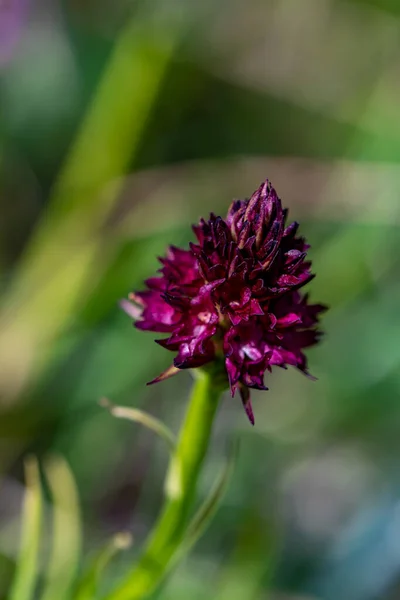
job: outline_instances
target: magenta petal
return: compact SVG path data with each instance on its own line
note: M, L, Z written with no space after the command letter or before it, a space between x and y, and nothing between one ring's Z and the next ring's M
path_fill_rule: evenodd
M282 328L286 328L292 326L296 324L301 323L301 318L298 314L294 313L289 313L283 317L278 319L276 323L276 326Z

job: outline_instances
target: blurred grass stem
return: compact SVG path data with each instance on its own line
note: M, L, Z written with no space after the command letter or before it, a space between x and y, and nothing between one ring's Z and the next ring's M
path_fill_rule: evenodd
M94 290L112 257L111 248L106 253L104 228L117 202L124 176L134 162L138 149L172 57L182 32L183 22L178 18L167 26L158 13L144 7L142 12L136 12L121 31L97 88L90 106L52 190L43 218L26 249L15 274L0 305L0 392L11 402L46 367L52 355L53 344L61 333L70 325L90 290Z
M25 469L26 489L24 502L21 547L11 590L8 596L9 600L30 600L34 595L38 573L38 557L41 534L41 528L43 513L43 500L40 479L39 468L35 457L29 457L25 463Z

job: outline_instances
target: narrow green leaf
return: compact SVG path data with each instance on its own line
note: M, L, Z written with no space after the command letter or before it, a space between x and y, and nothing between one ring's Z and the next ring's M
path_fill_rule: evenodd
M129 532L121 532L113 537L113 538L97 555L94 559L86 572L78 583L78 587L74 596L74 600L94 600L96 593L100 577L107 566L112 559L117 553L130 547L132 542L132 538Z
M217 511L219 504L225 493L234 469L238 453L239 444L236 440L232 444L227 461L217 479L209 494L203 502L189 524L187 530L185 537L177 553L175 560L179 561L183 554L187 553L203 534Z
M227 461L216 480L209 494L202 503L192 519L189 523L185 534L180 544L176 549L174 555L165 572L164 577L178 564L197 542L206 530L215 514L227 488L234 469L238 453L238 449L239 443L236 441L232 443Z
M78 493L73 475L66 461L60 457L53 457L47 461L44 469L49 485L53 501L53 536L50 560L44 588L41 600L64 600L69 597L75 579L81 552L81 529Z
M129 420L141 424L154 432L168 444L171 452L174 452L177 443L174 435L168 427L158 419L139 409L115 405L111 403L108 399L104 398L100 400L100 405L108 409L111 414L116 417Z
M41 533L41 527L43 507L43 503L38 464L34 457L29 457L25 463L25 470L26 488L23 512L21 548L16 568L16 571L11 590L9 600L30 600L33 596L37 577L38 555Z

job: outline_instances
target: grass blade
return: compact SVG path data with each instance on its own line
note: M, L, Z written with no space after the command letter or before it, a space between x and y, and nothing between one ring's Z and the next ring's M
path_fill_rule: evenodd
M134 158L181 31L181 25L174 23L166 28L156 7L151 4L149 10L137 11L120 33L89 110L52 192L44 218L36 229L1 304L0 317L0 380L9 399L14 399L22 390L46 365L51 356L52 344L102 276L112 255L111 251L105 252L104 225L117 200L123 177ZM93 269L93 263L100 253L102 257ZM21 339L25 350L21 356Z
M76 592L74 596L74 600L94 600L96 593L100 577L107 566L114 556L119 552L125 550L131 546L132 538L130 534L126 532L118 534L100 551L79 583Z
M187 530L185 537L175 557L174 562L178 562L194 545L203 534L216 512L220 502L225 493L234 469L238 453L238 442L234 442L232 446L226 463L209 494L203 502L189 524Z
M41 535L41 528L43 508L43 503L38 464L34 457L29 457L25 463L25 467L26 489L24 503L21 547L14 578L9 598L9 600L32 600L38 573L37 569L38 565L38 554Z
M75 580L81 552L81 530L78 494L73 476L69 467L65 460L60 457L52 457L46 464L44 469L53 500L53 537L51 555L45 585L42 596L42 600L64 600L70 597L70 593Z
M158 419L139 409L115 405L111 403L108 399L104 398L100 400L100 405L108 409L111 414L116 417L129 420L141 424L154 432L166 442L172 452L176 449L176 439L174 435L168 427Z

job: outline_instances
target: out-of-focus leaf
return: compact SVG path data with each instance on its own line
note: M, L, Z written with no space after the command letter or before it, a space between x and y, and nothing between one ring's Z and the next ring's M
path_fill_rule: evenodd
M43 507L43 503L38 464L34 457L31 457L26 460L25 466L26 488L23 515L21 548L17 563L16 571L10 593L9 600L29 600L33 598L37 577L38 553L41 535L41 527Z
M74 600L94 600L96 593L99 580L108 564L118 552L129 548L132 542L132 536L127 532L121 532L113 537L113 538L98 554L94 559L88 569L79 582L74 598Z
M66 325L85 296L85 290L98 282L112 256L112 251L93 264L98 254L104 247L103 227L117 198L120 185L109 186L110 182L124 174L135 153L181 29L175 22L168 29L155 15L136 15L134 20L126 25L118 39L89 111L70 153L69 157L56 182L45 218L37 229L9 288L0 313L1 333L0 338L1 374L2 386L9 398L15 397L45 363L55 337ZM22 343L24 347L24 353L19 352Z
M168 427L158 419L139 409L114 405L108 400L108 399L104 398L100 401L101 405L109 410L112 415L118 418L130 420L134 422L139 423L158 434L161 438L165 440L169 447L171 452L175 450L176 444L176 439L174 435Z
M198 509L188 526L184 537L177 549L167 569L167 573L173 569L192 548L203 534L217 511L220 502L225 493L235 466L236 460L238 453L238 441L232 443L228 458L223 468L210 492Z
M81 553L81 529L78 493L72 473L66 461L60 457L53 457L45 464L45 473L49 484L53 502L53 535L52 548L45 586L42 596L42 600L63 600L68 598L74 581Z
M217 511L219 504L227 489L231 476L233 472L238 453L238 441L233 442L233 443L226 463L209 494L205 499L190 522L183 540L177 551L171 564L172 567L181 560L181 559L195 544L203 534Z

